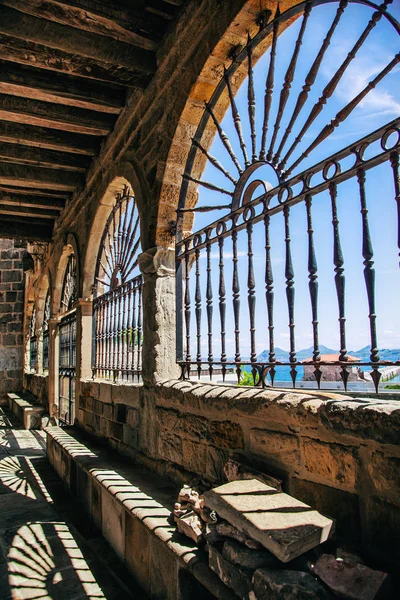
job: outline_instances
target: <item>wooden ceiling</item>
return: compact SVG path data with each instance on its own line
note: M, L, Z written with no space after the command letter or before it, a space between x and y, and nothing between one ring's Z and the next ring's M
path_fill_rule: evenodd
M50 240L55 219L75 190L84 184L85 171L112 129L132 90L144 90L157 70L156 50L185 0L0 0L0 237L22 237L33 240Z

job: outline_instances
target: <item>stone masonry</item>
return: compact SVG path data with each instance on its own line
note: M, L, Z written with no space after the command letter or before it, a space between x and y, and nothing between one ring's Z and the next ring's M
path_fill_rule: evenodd
M22 260L26 247L26 243L15 240L0 239L0 398L8 392L14 392L22 390L23 362L23 320L24 298L24 276Z

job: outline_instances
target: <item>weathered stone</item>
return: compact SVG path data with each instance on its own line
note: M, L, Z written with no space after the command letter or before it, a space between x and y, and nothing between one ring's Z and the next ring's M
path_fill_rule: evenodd
M182 516L176 520L178 531L182 533L191 539L197 544L198 544L202 537L202 522L196 513L192 511Z
M229 483L204 493L205 505L214 510L222 517L260 543L283 562L287 562L325 541L331 532L333 522L305 504L286 494L280 492L254 479L234 482Z
M227 537L231 538L241 543L245 544L248 548L253 549L258 549L262 548L261 544L251 538L246 534L239 530L235 527L226 521L219 521L216 525L216 529L218 534L224 539Z
M214 523L207 523L204 530L204 537L207 543L212 545L213 544L221 543L225 541L226 537L222 535L219 534L217 530L217 523L213 522Z
M290 434L268 431L261 429L252 429L250 433L250 445L251 451L258 455L263 456L270 462L276 464L290 464L292 468L297 468L300 463L300 459L299 442L297 436Z
M227 460L224 466L224 472L228 482L232 481L252 479L256 478L264 483L281 491L281 481L269 475L267 475L247 466L242 464L238 461L231 458Z
M358 466L358 462L353 448L349 448L335 444L328 444L309 439L303 442L303 450L304 466L310 473L315 474L335 484L343 485L353 489L355 488Z
M216 446L221 448L240 449L244 447L244 438L242 429L239 424L229 421L211 421L209 428L209 434L211 443Z
M232 563L244 568L255 570L262 567L271 568L279 568L280 564L278 560L267 550L259 550L251 549L242 544L232 540L224 542L222 556Z
M316 581L310 574L304 572L285 570L278 570L258 569L253 576L253 590L248 598L251 600L329 600L330 596L323 586Z
M336 559L333 555L323 554L318 560L315 565L313 571L334 593L343 598L351 600L374 600L383 586L387 577L387 573L371 569L364 565L346 560Z
M376 489L381 492L385 493L389 487L392 493L396 493L400 498L400 458L394 457L385 457L382 452L373 452L371 461L368 462L368 470L374 483Z
M226 560L213 546L209 546L209 565L210 567L228 587L232 588L237 595L244 600L247 600L251 587L251 572L247 570L242 569Z

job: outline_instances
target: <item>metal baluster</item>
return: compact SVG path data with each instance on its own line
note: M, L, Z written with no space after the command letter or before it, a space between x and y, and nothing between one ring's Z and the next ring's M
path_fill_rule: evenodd
M118 332L117 328L118 306L118 297L116 291L113 291L113 309L112 330L113 350L112 369L112 373L114 382L115 380L115 374L117 367L117 350Z
M254 365L257 359L255 341L255 308L256 304L255 289L255 282L253 260L253 246L252 242L253 226L250 219L254 216L254 209L248 208L244 215L247 222L246 226L248 246L247 255L248 253L248 277L247 279L248 295L249 321L250 325L250 361L252 364L252 372L254 384L256 386L256 380L257 370Z
M400 256L400 184L399 161L399 154L397 151L393 151L390 156L391 167L392 167L394 181L395 199L397 206L397 224L398 234L397 243L399 251L399 258Z
M314 240L314 232L312 222L312 197L309 193L305 199L307 215L308 249L308 255L309 289L311 303L313 334L313 361L318 363L320 360L319 341L318 330L318 277L317 272L318 268L315 251ZM318 387L320 390L320 385L322 373L319 365L314 365L314 372Z
M116 379L118 379L120 375L121 361L121 356L122 334L122 329L121 325L122 321L121 319L122 315L121 316L122 306L122 288L119 288L117 294L117 299L116 297L118 315L117 316L117 323L116 327L117 335L117 352L116 375Z
M236 371L238 383L240 383L241 370L240 367L241 356L240 351L240 288L238 272L238 262L237 243L238 233L236 229L236 219L233 217L232 232L232 240L233 250L232 255L233 267L232 290L233 301L234 323L235 347L235 355Z
M225 320L226 318L226 295L224 271L224 238L220 236L218 240L219 250L219 306L221 330L220 332L221 338L221 353L222 373L223 381L225 381L226 371L226 330Z
M142 360L141 362L142 356L141 347L142 343L141 339L142 335L142 287L140 286L136 289L138 289L138 316L137 339L137 377L138 383L140 382L141 370Z
M274 77L275 63L277 39L278 39L279 21L280 12L278 3L278 8L276 12L275 19L273 25L273 31L269 65L264 98L264 114L262 130L261 148L259 157L260 161L265 161L266 157L266 143L272 99L274 84Z
M292 131L294 125L308 97L310 91L314 83L324 56L330 44L331 39L343 13L348 4L348 0L342 0L337 10L335 17L319 51L305 79L305 82L299 95L291 118L280 143L278 150L273 159L273 163L276 164L279 162L281 154L288 138ZM282 170L285 164L284 162L278 164L278 169Z
M254 90L253 67L252 52L251 39L249 34L248 37L247 51L248 63L248 109L252 146L252 162L257 162L256 135L256 126L255 122L256 118L256 113L255 94Z
M127 309L126 305L128 289L128 285L124 284L123 289L123 297L122 320L122 350L121 365L122 381L126 380L126 370L127 348Z
M137 330L136 319L136 301L137 289L131 281L131 293L133 297L132 304L132 311L131 334L131 371L132 381L134 381L135 369L136 359L135 361L136 341Z
M344 262L340 239L339 226L339 220L337 214L337 185L331 182L329 189L331 199L332 213L332 219L334 238L334 247L333 260L335 267L335 283L337 295L339 312L340 344L340 348L339 361L347 361L346 337L345 326L346 319L345 316L345 289ZM347 389L347 382L349 375L346 367L342 364L341 377L346 391Z
M105 312L104 335L104 345L103 376L108 377L109 374L108 369L110 351L109 334L109 322L110 302L109 304L110 296L109 292L105 298Z
M197 329L196 338L197 336L197 354L196 358L197 362L197 369L198 377L200 380L201 374L201 362L202 358L201 341L201 316L202 312L201 303L201 296L200 273L200 250L196 249L195 253L196 269L195 275L196 279L195 304L196 325Z
M211 245L209 241L207 241L206 249L207 257L207 276L206 299L207 322L208 332L208 356L209 370L210 380L212 380L213 368L213 351L212 328L213 306L213 295L212 291L211 270ZM211 231L207 230L207 240Z
M272 161L274 148L281 121L290 93L291 86L294 78L298 57L302 43L303 38L306 28L307 22L311 12L312 4L308 3L305 7L302 22L292 57L285 75L283 86L281 91L277 116L275 122L273 134L267 156L267 160L271 162Z
M242 169L229 141L228 137L221 127L211 107L208 103L205 103L205 107L207 111L210 115L216 127L217 131L222 143L227 151L232 161L236 167L240 176L243 172L243 169Z
M273 386L276 372L274 365L276 359L274 345L274 319L273 315L274 307L274 284L272 268L271 255L270 232L270 215L266 212L264 219L265 232L266 268L265 273L266 293L266 297L268 320L269 342L269 362L273 364L270 370L270 374L272 386ZM265 207L267 211L267 204Z
M208 150L203 147L201 143L194 139L192 139L193 145L197 147L207 158L213 166L221 172L235 185L237 184L237 180L228 172L214 156L210 154Z
M233 196L233 192L230 191L220 187L210 182L198 179L186 173L182 174L182 178L202 186L203 187L212 191L216 191L223 194L231 196Z
M225 67L224 68L224 76L227 87L229 98L230 100L231 112L234 125L238 138L240 147L242 152L245 165L246 169L250 164L247 152L247 148L244 140L242 126L240 116L237 107L232 89L230 80L229 76Z
M290 344L289 361L291 365L291 369L290 372L293 383L293 387L295 387L297 374L295 367L296 362L295 339L294 308L295 293L294 282L294 273L291 252L290 223L290 209L287 203L283 210L285 226L285 240L286 250L285 267L286 289L286 294L288 307L289 323Z
M357 52L361 48L368 36L382 16L381 11L376 11L373 15L363 32L339 68L324 89L321 96L312 109L303 127L283 159L281 164L283 168L291 155L302 139L305 134L322 110L327 101L332 95L352 60L356 57ZM392 0L387 0L379 7L385 10L387 6ZM293 170L298 161L292 165L290 171ZM285 177L290 173L287 171Z
M189 250L189 243L185 243L185 286L184 311L185 317L186 339L186 355L187 377L190 378L191 360L191 334L190 330L191 320L191 309L190 286L190 271L189 264L190 256L188 252Z
M364 169L357 170L357 179L359 187L362 221L362 234L363 238L362 247L363 262L364 266L364 277L366 286L369 309L370 332L371 340L371 350L370 359L371 363L379 362L379 353L377 340L376 323L375 290L375 273L373 257L374 255L368 220L368 211L366 201L365 182L366 178ZM381 378L381 374L377 368L372 365L373 368L371 374L375 387L376 393L378 391L379 382Z

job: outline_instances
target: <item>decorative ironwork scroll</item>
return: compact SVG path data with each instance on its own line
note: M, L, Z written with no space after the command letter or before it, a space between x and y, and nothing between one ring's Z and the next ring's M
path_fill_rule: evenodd
M260 32L233 58L207 104L193 139L183 174L177 224L177 360L184 378L196 373L198 377L221 375L224 381L228 372L235 373L239 382L244 370L253 375L254 383L263 386L274 384L278 367L287 367L294 387L298 384L298 367L310 366L318 388L324 379L324 369L335 368L345 388L355 372L378 390L384 366L400 366L400 361L381 361L378 345L374 246L372 239L367 188L368 172L381 165L388 165L393 174L398 225L398 245L400 250L399 150L400 146L400 119L394 120L333 153L338 144L333 135L390 74L395 75L400 59L398 50L376 69L367 85L338 94L350 70L376 31L389 31L395 38L400 36L400 25L387 9L393 0L385 0L379 6L372 1L344 0L311 0L300 2L282 14L278 11L268 23L262 22ZM366 326L369 330L370 350L368 359L353 359L347 349L345 255L343 243L344 222L341 216L340 189L351 180L356 184L361 220L359 224L362 239L361 258L365 283L364 293L368 312ZM315 233L315 213L321 202L327 204L333 240L331 274L337 313L339 350L336 357L323 355L321 351L320 298L323 272L319 271L319 251ZM295 321L298 279L293 240L293 208L302 207L308 251L305 259L312 345L310 358L303 362L297 358ZM337 65L327 68L333 45L356 7L360 10L360 30ZM332 6L325 19L325 31L310 67L304 70L302 48L313 30L313 19L321 8ZM275 334L277 308L286 305L289 350L286 359L278 360ZM217 218L191 234L184 230L185 212L199 214L216 210ZM277 226L281 232L284 245L283 274L273 262L273 241ZM265 253L262 283L255 263L260 242L255 226L262 222L264 226ZM293 26L297 27L292 49L285 43L286 67L281 66L279 36ZM261 359L256 353L261 301L264 305L265 325L264 352ZM255 60L268 46L261 95L259 91L259 74L255 77ZM189 191L191 200L196 189L205 195L207 205L186 203ZM276 281L284 277L284 297L278 296ZM240 82L245 81L247 94L236 96ZM230 203L221 205L217 199L220 194L232 199ZM195 320L191 318L191 293L194 298ZM210 131L215 134L215 149L211 148ZM213 257L219 261L213 276ZM219 311L213 311L213 303L218 300ZM265 299L259 295L261 282ZM228 288L233 292L228 301ZM247 304L242 296L247 293Z
M128 187L124 187L123 192L116 195L115 203L104 228L96 264L93 309L93 359L92 364L93 376L113 381L124 381L129 382L140 381L141 373L142 323L142 289L143 283L138 267L138 256L140 252L140 221L135 199Z

